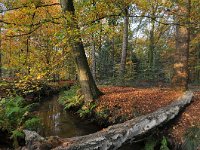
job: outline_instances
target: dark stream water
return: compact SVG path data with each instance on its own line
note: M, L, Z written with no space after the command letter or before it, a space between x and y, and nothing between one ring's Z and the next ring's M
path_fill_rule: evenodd
M42 120L42 126L39 132L39 134L45 137L52 136L58 136L64 138L76 136L85 135L99 131L101 129L99 126L95 125L90 122L89 121L80 119L78 116L74 115L71 113L64 110L62 106L60 106L57 100L59 96L53 96L49 98L46 98L44 102L42 103L38 109L37 114ZM141 144L127 144L122 146L119 150L141 150Z
M62 106L60 106L57 100L58 98L58 96L53 96L51 97L46 99L41 105L38 109L37 114L42 120L42 126L39 132L39 134L45 137L50 136L58 136L64 138L76 136L84 135L88 134L93 133L100 130L101 129L99 126L95 125L90 122L89 121L80 119L79 117L71 113L64 110Z

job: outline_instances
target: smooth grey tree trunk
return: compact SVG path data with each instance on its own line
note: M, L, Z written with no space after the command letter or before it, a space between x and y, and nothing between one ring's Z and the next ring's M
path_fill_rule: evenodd
M91 51L92 59L92 74L95 81L96 79L96 54L95 56L96 50L96 45L94 40L94 36L93 34L92 41L93 39L92 48L92 53Z
M122 51L121 58L120 69L120 73L119 71L120 76L123 80L124 77L126 64L127 53L128 45L128 31L129 21L128 12L128 8L125 8L124 13L125 13L124 20L124 27L123 36Z
M2 78L2 65L3 67L2 62L2 40L1 31L2 31L1 27L2 25L1 24L3 23L0 23L0 81Z
M115 39L113 36L112 41L112 52L111 53L113 54L111 54L112 68L112 77L116 76L115 75L115 54L114 56L115 52ZM114 31L113 30L113 32L114 32Z
M148 57L149 65L150 73L150 77L152 78L154 77L153 73L155 72L153 72L154 66L154 60L155 46L155 35L154 37L155 32L154 34L155 28L155 23L154 19L151 19L151 24L150 22L151 26L149 41L149 52Z

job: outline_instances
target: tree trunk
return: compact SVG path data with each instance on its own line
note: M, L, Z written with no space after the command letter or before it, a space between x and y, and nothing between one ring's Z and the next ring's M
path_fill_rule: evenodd
M92 41L93 39L92 48L92 55L91 53L92 57L92 74L95 81L96 79L96 55L95 57L96 49L95 45L96 47L95 43L94 36L93 34Z
M155 51L154 53L155 49L155 41L154 34L155 26L155 22L153 18L151 20L151 28L150 32L149 45L149 56L148 54L149 59L148 57L149 63L149 67L150 71L148 72L150 73L149 76L151 78L153 78L155 76L153 71L154 69L154 55ZM153 16L154 18L154 13Z
M188 88L189 71L188 68L189 50L190 40L190 30L188 26L185 24L188 23L189 25L190 11L190 2L189 0L185 0L188 5L188 9L186 6L182 7L179 7L179 10L177 20L179 24L179 25L176 26L176 51L174 59L175 62L173 67L174 71L174 74L172 80L172 86L179 89L183 90L187 90ZM185 16L182 14L186 14ZM179 16L183 16L182 18Z
M115 75L115 60L114 55L115 57L114 53L115 55L115 39L113 36L112 41L112 49L111 54L112 52L111 56L112 66L112 77L116 76ZM113 30L113 32L114 32L114 31Z
M27 72L29 76L30 73L30 60L29 62L30 56L30 36L28 36L26 40L26 63L25 64L27 68Z
M197 58L196 61L197 59L196 66L199 66L200 64L200 43L199 43L196 49L197 49ZM196 71L195 82L199 83L200 81L200 72L199 68L196 68L196 69L195 73Z
M1 30L2 26L1 28L2 24L1 22L0 25L0 82L2 78L2 39L1 32L2 28Z
M120 68L120 76L123 80L125 72L126 60L127 56L128 42L128 29L129 23L128 12L128 8L125 8L124 24L123 38L122 51L121 59Z
M77 33L73 33L75 34L71 41L69 41L72 47L72 51L76 66L78 76L81 87L82 92L84 96L84 99L86 104L91 102L96 98L102 94L99 89L98 89L94 80L88 64L84 49L84 47L81 38L80 33L76 34ZM75 31L79 31L78 23L77 22L76 18L74 5L73 0L61 0L61 5L64 13L69 13L69 15L70 19L68 20L71 20L70 25L71 25L70 28L72 32Z

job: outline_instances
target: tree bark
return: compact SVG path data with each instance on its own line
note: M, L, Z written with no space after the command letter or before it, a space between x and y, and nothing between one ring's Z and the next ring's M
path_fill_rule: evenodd
M92 74L95 81L96 79L96 54L95 56L96 50L96 46L94 38L94 34L92 37L93 44L92 42L92 55L91 53L92 57Z
M84 96L85 103L87 104L91 102L96 98L102 94L99 89L98 89L94 80L88 64L84 49L84 48L80 34L81 33L74 33L75 34L73 38L71 38L70 44L71 44L73 56L75 61L77 72L79 80L81 86L81 90ZM73 0L61 0L61 5L64 13L68 13L70 18L70 30L73 32L73 31L77 31L79 32L80 30L78 26L77 20L76 18L74 5Z
M128 29L129 23L128 12L128 8L125 8L124 13L125 11L124 22L124 26L123 37L122 52L121 58L120 69L120 76L123 80L125 72L126 60L127 56L128 42Z
M154 12L153 15L152 13L153 17L152 19L151 17L151 22L151 24L150 22L151 26L150 34L149 43L149 51L148 58L149 56L148 60L149 58L149 63L150 75L149 73L150 78L152 78L156 75L152 74L155 72L153 72L154 66L154 60L155 46L155 39L154 35L155 27L155 20L153 18L155 18L154 16Z
M115 39L113 36L112 40L111 44L112 43L111 59L112 63L112 77L115 77L115 56L114 58L115 54L114 56L115 52ZM113 30L113 32L114 32L114 31Z
M27 68L27 73L29 76L30 72L30 60L29 62L30 56L30 36L28 36L26 40L26 60L25 64Z
M2 65L3 67L2 62L2 38L1 34L2 28L2 23L0 23L0 81L2 78Z
M186 90L188 89L188 87L189 72L188 67L189 52L190 38L190 31L189 26L186 25L189 24L190 12L190 0L185 0L186 4L187 2L188 7L186 6L179 6L179 10L177 18L179 25L176 26L176 51L174 59L175 62L173 67L174 71L174 74L172 80L172 86L179 89ZM187 15L182 15L185 14ZM179 17L182 16L184 17Z

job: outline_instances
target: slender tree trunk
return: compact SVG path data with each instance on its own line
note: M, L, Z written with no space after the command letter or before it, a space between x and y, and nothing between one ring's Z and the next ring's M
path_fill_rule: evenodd
M0 23L0 81L2 78L2 38L1 34L2 28L2 23Z
M96 79L96 55L95 57L96 49L96 45L94 40L94 36L93 34L92 41L93 41L92 46L92 55L91 53L92 57L92 74L95 81Z
M100 79L103 79L104 75L104 71L103 73L104 69L104 64L102 60L103 60L103 56L102 58L103 54L102 47L102 30L103 32L102 26L102 22L100 19L99 24L100 24L99 35L99 39L98 44L99 42L98 47L98 51L100 55L100 56L99 60L101 61L98 61L99 69L98 67L99 72L98 73L100 77Z
M199 42L197 49L197 58L196 61L197 59L196 66L200 65L200 44ZM200 77L200 72L199 68L195 70L197 71L195 71L196 73L195 80L198 84L200 81L199 82Z
M128 8L125 8L124 24L123 39L122 50L121 61L120 66L120 70L119 74L120 72L120 77L123 78L124 78L125 71L126 61L127 56L128 42L128 29L129 23L128 12Z
M27 67L28 76L30 73L30 62L29 64L30 60L29 62L30 56L30 36L28 36L26 40L26 63L25 64Z
M10 66L12 55L12 46L11 48L12 42L10 37L9 42L9 52L8 56L9 54L8 59L8 63ZM14 78L14 76L13 71L15 70L11 69L9 71L9 77Z
M154 58L155 44L154 32L155 28L155 22L152 17L151 22L151 28L150 32L149 45L149 53L148 58L149 56L148 60L149 58L149 64L150 74L149 74L151 78L154 77L154 71L153 73L154 67Z
M186 26L189 24L190 12L190 0L185 0L188 6L188 9L185 5L185 7L179 7L179 14L177 15L183 16L183 14L186 14L183 18L179 17L177 17L179 24L183 24L181 25L177 25L176 28L176 53L174 58L175 62L173 67L174 69L174 74L172 80L172 85L176 88L184 90L187 90L188 88L189 71L188 68L189 49L190 41L190 31L189 26ZM188 24L185 24L186 23Z
M115 39L113 36L112 41L112 52L111 56L112 64L112 77L116 76L115 75L115 60L114 56L115 52Z
M85 103L87 104L93 101L94 98L96 98L102 94L96 85L89 67L85 53L83 44L81 38L80 34L81 33L77 34L72 38L70 38L74 41L69 41L72 47L73 56L75 60L76 67L79 80L81 87L82 92L84 96ZM72 31L79 31L79 29L75 14L75 10L73 0L61 0L61 5L64 13L69 13L67 14L71 15L66 17L70 17L71 22L70 23L71 27L70 25Z
M96 55L95 57L96 50L95 35L95 33L93 33L92 36L92 54L91 52L92 60L92 65L91 70L92 68L92 74L95 81L96 79ZM93 0L92 3L93 6L96 10L96 2Z

